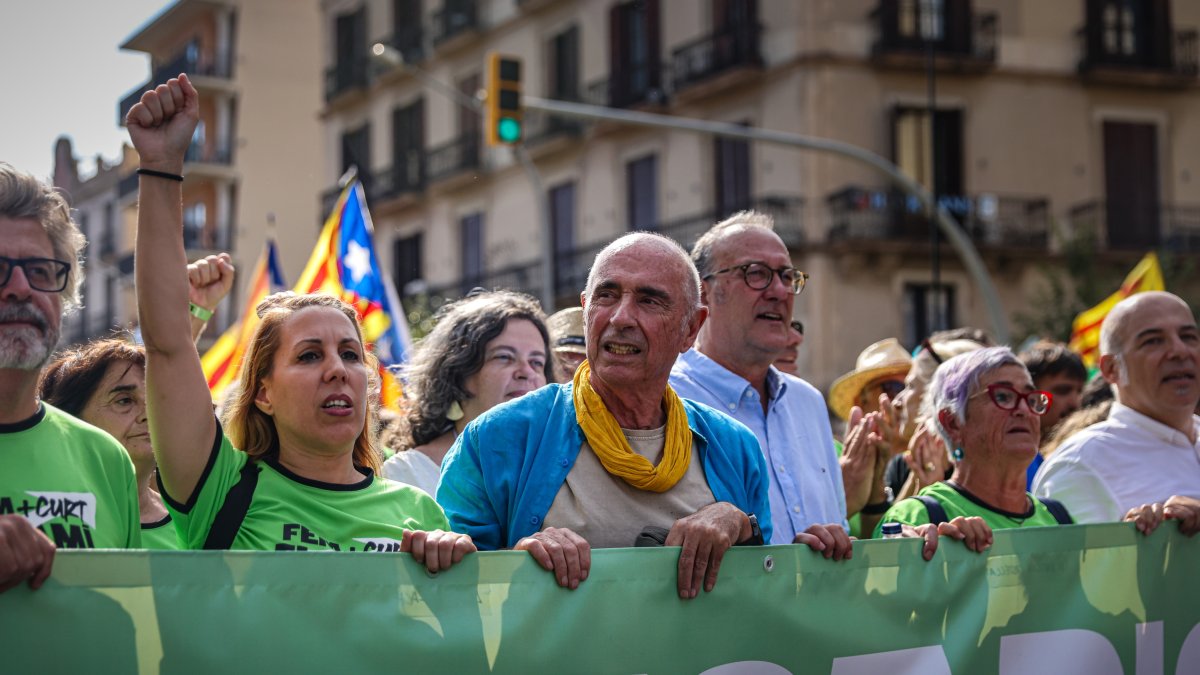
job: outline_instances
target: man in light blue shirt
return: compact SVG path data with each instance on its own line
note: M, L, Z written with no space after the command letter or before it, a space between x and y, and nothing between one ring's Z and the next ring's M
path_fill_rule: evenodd
M777 370L771 364L788 343L793 297L803 289L806 276L792 267L789 251L773 230L770 216L744 211L713 227L696 242L691 255L702 280L703 300L710 312L693 347L675 362L669 381L680 396L702 402L734 417L755 432L765 457L769 476L769 499L774 526L771 544L787 544L814 525L822 525L840 539L846 538L846 498L824 399L819 391L805 381Z

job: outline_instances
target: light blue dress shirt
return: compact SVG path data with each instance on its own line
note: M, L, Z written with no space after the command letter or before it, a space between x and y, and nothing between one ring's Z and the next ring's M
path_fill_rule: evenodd
M695 349L690 349L677 360L670 377L670 384L679 396L704 403L733 417L747 426L757 437L766 460L769 479L769 498L774 528L770 544L791 544L796 534L815 524L839 523L847 528L845 494L825 401L818 390L803 380L780 372L773 367L768 370L767 384L770 400L765 415L758 393L750 383Z

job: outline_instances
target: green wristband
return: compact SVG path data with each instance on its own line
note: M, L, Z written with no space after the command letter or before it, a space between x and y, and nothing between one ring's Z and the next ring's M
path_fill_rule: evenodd
M193 303L189 302L189 313L193 316L204 322L208 322L213 316L213 312Z

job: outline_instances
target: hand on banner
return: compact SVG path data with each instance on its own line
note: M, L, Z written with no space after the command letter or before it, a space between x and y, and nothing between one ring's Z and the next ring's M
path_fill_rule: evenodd
M35 528L25 517L18 515L0 515L0 594L28 580L30 588L35 590L41 587L50 574L56 547L43 533Z
M231 290L235 279L235 271L231 257L228 253L207 256L187 266L189 285L189 301L211 312Z
M931 560L938 547L938 536L946 536L963 542L968 549L977 552L981 552L993 544L993 534L990 528L982 518L973 516L969 517L959 516L948 522L944 522L938 525L928 524L917 526L902 524L901 533L903 537L925 538L925 545L923 549L923 558L927 561Z
M1146 535L1150 534L1167 519L1178 520L1180 531L1184 534L1190 536L1195 535L1200 529L1200 500L1181 496L1172 496L1165 502L1146 504L1130 509L1124 518L1124 522L1133 522L1138 530Z
M677 586L680 597L684 599L695 598L701 586L709 593L714 588L723 556L731 546L752 536L752 530L749 517L738 508L726 502L717 502L702 508L694 514L675 521L665 541L665 546L678 546L682 548L678 564L678 575Z
M466 554L478 551L469 535L439 530L428 531L414 530L405 530L401 544L401 552L409 552L415 561L424 565L431 574L448 569L462 560Z
M555 579L560 587L574 589L578 587L579 583L587 579L590 568L590 544L571 529L551 527L519 540L512 550L527 550L543 568L554 573Z
M840 524L815 524L810 526L802 533L796 534L793 543L798 544L806 544L813 550L822 553L826 559L831 559L837 561L852 559L854 537L849 536Z
M178 174L182 172L183 161L199 119L199 100L197 92L184 73L177 78L173 78L142 95L140 101L132 107L126 117L126 123L132 143L139 154L141 167Z

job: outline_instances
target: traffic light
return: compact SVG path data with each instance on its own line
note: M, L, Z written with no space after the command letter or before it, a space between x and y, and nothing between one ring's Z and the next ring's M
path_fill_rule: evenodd
M521 62L518 58L492 53L488 55L486 113L486 142L490 146L519 144L523 137L523 114L521 102Z

